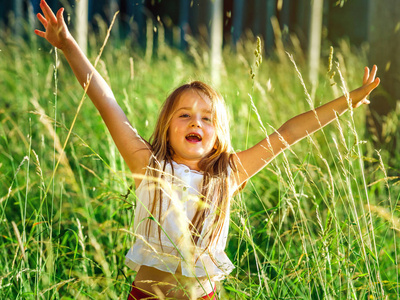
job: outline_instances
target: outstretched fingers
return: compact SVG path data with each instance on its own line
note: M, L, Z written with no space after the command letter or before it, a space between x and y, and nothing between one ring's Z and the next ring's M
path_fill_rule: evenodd
M363 84L363 85L367 84L367 83L369 76L369 72L370 72L368 67L365 67L364 69Z
M377 87L380 83L380 78L378 77L374 79L370 84L371 88L371 91Z
M57 21L56 17L51 9L46 2L47 1L41 0L40 4L40 8L41 8L44 15L45 19L53 24L57 23Z
M47 29L48 23L44 16L38 12L37 17L40 22L44 27L46 29ZM34 33L41 37L45 38L46 33L43 31L39 30L35 29L37 30L34 30Z
M368 67L365 67L364 71L363 84L364 85L370 84L371 83L375 81L375 79L377 72L377 67L375 64L370 71Z
M380 80L377 76L376 78L377 71L377 67L375 64L372 68L370 73L365 83L368 87L369 92L370 92L378 86L380 82Z
M377 67L378 66L374 65L371 70L367 67L364 68L363 85L359 88L355 90L353 95L354 97L354 107L358 107L362 104L369 104L370 102L367 98L374 89L377 88L380 83L380 78L376 77L377 71Z
M45 18L42 14L38 13L37 16L38 19L42 25L46 28L48 24L47 20Z
M38 30L34 30L34 33L40 37L45 38L46 34L45 32Z
M64 8L62 8L64 7L60 8L57 12L56 16L58 23L63 25L65 24L63 16Z
M367 96L376 88L377 88L380 83L380 81L379 77L375 78L374 79L375 75L372 74L372 70L371 73L371 74L369 79L373 81L367 83L365 86L366 92L366 96ZM375 73L376 75L376 72ZM368 102L369 104L369 101Z
M375 79L377 72L377 67L375 64L372 69L370 74L369 79L371 83L375 81Z

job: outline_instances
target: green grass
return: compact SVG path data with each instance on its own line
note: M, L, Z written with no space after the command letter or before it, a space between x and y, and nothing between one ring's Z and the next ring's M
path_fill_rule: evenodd
M76 114L83 93L62 55L40 41L25 42L3 39L0 43L0 74L2 91L0 113L0 298L5 299L126 299L135 274L124 265L124 257L132 241L132 231L134 195L123 197L133 180L93 105L86 99L80 112ZM226 252L237 268L218 288L224 299L399 299L398 255L400 222L397 206L399 201L398 166L388 164L388 152L375 150L371 139L366 136L365 119L366 107L344 115L336 122L292 147L248 183L246 189L235 198L232 209L230 235ZM295 67L302 73L313 105L317 106L342 94L343 81L339 78L339 69L350 90L359 86L366 61L365 49L352 49L345 42L334 51L333 70L328 72L329 46L325 46L318 85L314 88L307 83L307 70L303 53L295 46L285 49L293 56L296 67L283 50L279 50L255 67L256 38L249 37L241 42L236 53L227 47L224 51L224 65L219 90L226 99L231 118L232 142L236 150L242 150L260 140L290 118L311 108ZM156 121L158 109L165 98L175 87L191 79L210 80L207 49L192 42L187 55L166 46L153 52L152 56L131 46L129 41L110 41L106 47L98 67L111 86L118 100L131 122L145 138L149 138ZM91 61L95 59L105 36L101 35L91 40ZM65 157L60 159L74 116L78 118L65 147ZM394 128L398 118L395 114L386 120L387 128ZM252 66L255 74L253 80L248 72Z

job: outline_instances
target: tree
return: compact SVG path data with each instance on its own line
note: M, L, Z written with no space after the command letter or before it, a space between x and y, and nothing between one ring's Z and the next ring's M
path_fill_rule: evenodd
M369 127L370 131L378 138L378 142L383 146L382 143L388 138L383 131L382 124L382 119L390 112L395 109L400 99L400 58L399 54L400 46L400 0L370 0L369 10L370 14L369 39L370 45L369 60L371 64L375 64L379 66L378 75L381 79L381 86L379 91L372 94L370 108L371 115L368 120ZM391 150L395 151L394 146Z
M315 84L318 78L318 74L320 58L321 44L322 21L323 13L323 0L311 0L311 13L309 34L308 51L308 64L311 84Z
M233 3L233 15L232 30L233 28L232 35L232 41L233 47L236 47L236 45L242 33L243 24L244 10L244 0L235 0Z
M220 84L220 75L222 64L222 57L223 35L223 0L213 0L211 3L211 27L210 32L211 54L211 78L214 84L217 86Z
M14 27L14 31L15 35L20 37L22 35L22 31L23 9L23 1L21 0L15 0L14 3L14 8L13 6L15 19L14 22L15 22Z
M88 0L77 0L76 3L75 9L76 21L76 32L75 34L77 42L80 47L85 54L87 54L88 29Z
M179 18L180 38L180 44L179 46L181 50L187 49L186 48L187 44L185 35L188 34L189 24L189 16L190 2L185 0L180 0L179 14Z

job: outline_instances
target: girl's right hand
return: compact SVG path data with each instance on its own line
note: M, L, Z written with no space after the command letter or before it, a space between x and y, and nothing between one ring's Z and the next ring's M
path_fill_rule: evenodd
M46 0L41 0L40 5L43 15L39 13L37 15L38 20L41 22L45 29L45 31L35 30L35 34L46 39L53 46L62 50L68 40L72 37L64 20L63 16L64 8L59 9L55 16L51 9L45 1Z
M359 107L360 105L365 104L369 104L370 102L367 98L367 96L380 84L380 80L377 76L376 78L377 71L377 67L378 66L374 65L371 70L371 73L368 67L364 67L363 85L359 88L355 90L354 90L350 93L350 97L352 101L353 108Z

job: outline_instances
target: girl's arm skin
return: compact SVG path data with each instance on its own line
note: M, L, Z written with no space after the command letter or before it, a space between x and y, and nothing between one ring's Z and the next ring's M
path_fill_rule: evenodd
M322 128L337 118L337 115L342 115L349 107L348 101L344 95L326 104L297 116L287 121L275 132L251 148L236 154L236 161L238 168L236 179L238 186L247 180L258 172L280 153L287 148L309 135ZM374 64L370 74L369 68L365 67L363 81L363 85L349 94L351 103L354 109L362 104L370 104L366 98L380 83L379 77L375 79L377 68Z
M149 146L138 134L131 126L126 116L117 102L110 87L93 66L81 50L69 31L63 17L63 8L59 9L56 16L44 0L39 3L44 15L38 13L37 17L44 27L46 31L34 30L37 35L46 39L52 45L62 51L80 84L85 88L92 73L93 74L87 91L87 94L94 104L100 113L119 151L123 157L131 171L135 173L143 174L151 154Z

